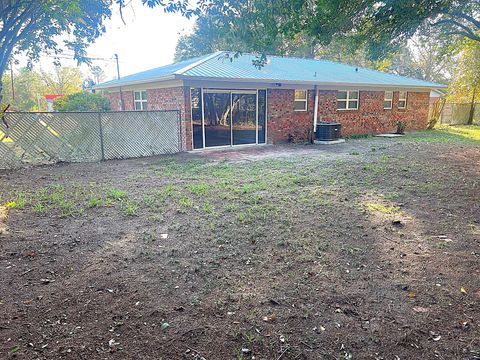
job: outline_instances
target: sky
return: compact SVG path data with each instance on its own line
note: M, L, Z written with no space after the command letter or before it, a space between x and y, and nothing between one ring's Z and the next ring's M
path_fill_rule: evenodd
M106 60L93 60L92 65L100 66L106 73L105 81L116 78L116 64L113 57L116 52L119 56L120 70L120 75L123 76L172 63L174 57L175 47L178 39L181 35L190 33L195 20L185 18L178 14L165 13L162 8L158 7L152 9L142 5L140 1L133 1L123 12L125 25L122 21L118 9L113 9L112 19L106 21L106 32L88 48L88 57L101 58ZM53 69L53 57L43 56L38 64L34 64L34 69L48 71ZM62 55L61 66L78 66L74 60L65 59ZM26 64L26 59L20 59L20 63L13 68L17 70ZM89 70L88 65L81 65L82 74L88 75ZM71 54L69 50L65 50L65 54Z

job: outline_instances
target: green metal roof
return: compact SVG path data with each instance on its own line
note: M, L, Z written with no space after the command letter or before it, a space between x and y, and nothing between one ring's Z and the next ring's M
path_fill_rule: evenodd
M179 79L187 79L226 80L248 82L305 84L316 85L330 85L395 87L437 89L447 87L444 85L425 81L329 61L277 56L268 56L266 65L259 69L251 63L257 57L252 54L244 54L237 58L231 59L226 52L218 52L212 54L123 77L118 80L114 80L95 86L100 89L156 81Z

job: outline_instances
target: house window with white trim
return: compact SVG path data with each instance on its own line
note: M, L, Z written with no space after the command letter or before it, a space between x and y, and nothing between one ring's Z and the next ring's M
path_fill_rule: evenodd
M337 109L340 110L357 110L359 106L359 91L357 90L339 90L337 94Z
M307 90L295 90L294 110L297 111L307 111Z
M389 110L392 109L393 99L393 91L385 91L384 98L384 108L385 110Z
M407 105L407 92L405 91L400 91L399 94L398 108L401 109L406 109Z
M134 94L134 109L137 110L142 111L146 111L147 109L147 92L145 91L135 91Z

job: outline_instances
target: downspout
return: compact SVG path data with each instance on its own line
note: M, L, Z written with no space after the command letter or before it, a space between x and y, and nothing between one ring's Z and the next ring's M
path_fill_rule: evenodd
M317 121L318 115L318 89L316 84L314 88L315 94L315 99L314 112L313 127L314 125L313 131L316 132Z

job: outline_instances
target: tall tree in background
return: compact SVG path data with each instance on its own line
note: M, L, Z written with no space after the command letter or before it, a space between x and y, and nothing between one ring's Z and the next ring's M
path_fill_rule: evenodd
M465 39L462 44L459 60L455 69L450 87L450 93L452 98L457 101L464 102L468 101L471 104L468 124L472 125L475 110L476 102L480 97L480 43L469 39Z
M453 60L458 52L458 44L447 37L438 29L425 27L419 30L419 32L408 42L408 46L401 47L399 51L391 58L392 62L390 66L390 71L399 75L417 78L433 82L446 83L451 79L452 73L452 69L455 65Z
M106 77L106 75L103 69L99 66L92 66L90 70L90 72L92 76L95 83L96 84L98 84L104 81Z
M15 99L12 98L11 86L5 86L3 92L5 101L12 105L12 110L23 111L45 111L47 107L44 96L47 94L59 94L68 95L81 92L82 77L78 68L69 68L56 68L54 72L50 73L46 72L37 72L23 67L19 72L15 74ZM10 76L5 74L3 78L4 83L10 83Z
M112 0L63 0L59 1L49 0L0 0L0 104L2 100L2 77L12 56L18 53L26 54L30 62L37 60L42 52L48 52L56 54L60 53L62 46L73 51L75 59L79 61L87 61L85 48L105 31L103 21L111 16L111 7ZM61 45L57 40L62 33L68 35Z
M226 40L230 47L256 51L262 54L279 52L282 42L289 43L299 37L312 40L313 45L326 46L337 39L348 37L359 47L364 46L369 57L373 59L385 59L392 53L397 51L423 27L435 28L451 37L465 37L480 43L480 20L480 0L389 0L381 2L374 0L340 0L334 1L320 0L316 1L304 0L251 0L247 1L233 0L210 0L208 7L203 7L205 0L199 0L198 4L203 11L200 16L206 19L201 21L208 24L209 36L216 42ZM195 31L204 29L199 22ZM195 32L189 39L194 39Z
M44 84L46 93L51 94L55 94L68 95L76 93L81 91L82 78L82 74L78 68L66 67L56 67L52 73L45 72L41 72L42 76L42 81Z
M45 109L42 106L44 101L43 97L44 93L44 86L42 82L42 77L40 73L31 71L26 68L22 68L15 75L15 100L13 100L12 94L12 90L10 86L5 86L3 92L5 101L12 105L12 109L19 111L40 111ZM4 83L10 83L10 76L5 74L2 79Z

